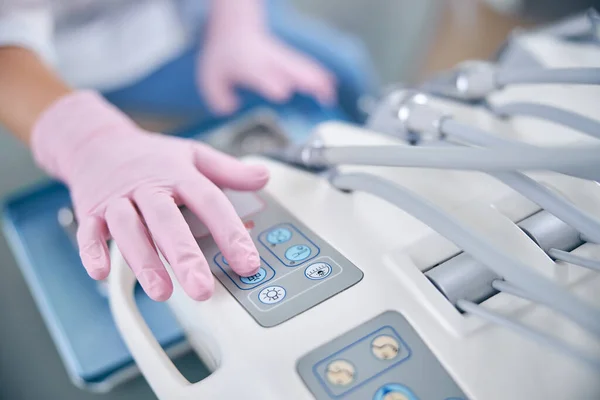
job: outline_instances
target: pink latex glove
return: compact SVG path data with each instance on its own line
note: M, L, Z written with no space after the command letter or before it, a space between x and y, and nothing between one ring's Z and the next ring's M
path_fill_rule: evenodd
M269 33L264 19L263 0L213 0L211 14L204 45L198 61L198 81L200 89L213 111L220 114L230 114L239 107L239 100L235 92L235 87L243 87L254 91L274 102L285 102L296 92L313 96L325 105L332 105L336 99L336 85L334 76L317 62L291 48Z
M189 296L197 300L206 300L214 291L214 280L208 265L178 207L184 204L205 224L234 271L243 277L257 273L260 263L258 252L234 208L219 187L252 191L262 188L268 180L268 172L263 166L250 166L197 142L145 132L136 126L130 119L93 92L76 92L57 101L41 116L32 133L32 149L38 163L49 173L68 184L80 227L77 236L81 258L88 273L94 279L105 279L111 270L106 239L112 237L146 293L154 300L163 301L169 298L173 289L172 282L158 255L154 242L171 266L178 281Z

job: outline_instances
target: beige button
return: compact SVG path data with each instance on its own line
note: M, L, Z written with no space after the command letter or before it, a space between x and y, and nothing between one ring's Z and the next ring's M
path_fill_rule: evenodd
M389 393L383 397L383 400L411 400L403 394L401 393L395 392L391 392Z
M326 376L330 383L335 385L344 386L348 385L354 381L355 369L353 365L347 361L343 360L336 360L327 365Z
M390 336L386 335L382 335L374 339L371 345L373 354L379 359L384 360L389 360L395 358L398 354L400 350L399 344L397 340Z

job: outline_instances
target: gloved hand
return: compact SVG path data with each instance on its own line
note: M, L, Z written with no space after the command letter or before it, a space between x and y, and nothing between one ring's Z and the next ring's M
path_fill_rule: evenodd
M207 227L234 271L243 277L257 273L260 263L259 255L248 233L232 205L219 187L252 191L262 188L268 180L268 171L263 166L250 166L197 142L145 132L136 126L132 121L93 92L75 92L58 100L43 113L32 132L32 150L39 165L69 187L79 225L77 237L82 261L90 277L101 280L109 276L109 256L106 240L112 237L146 293L154 300L163 301L169 298L173 289L172 282L158 255L154 242L169 263L185 292L195 300L206 300L214 291L214 281L208 265L177 205L186 205Z
M336 86L334 76L317 62L291 48L268 32L260 2L255 0L214 0L203 49L198 61L198 81L200 90L215 113L222 114L230 114L239 107L239 100L235 93L235 87L241 87L255 91L273 102L285 102L296 92L312 96L324 104L331 105L336 101Z

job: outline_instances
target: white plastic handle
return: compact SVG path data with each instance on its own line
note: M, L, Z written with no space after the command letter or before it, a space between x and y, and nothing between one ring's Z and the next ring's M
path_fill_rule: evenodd
M111 245L111 273L109 277L109 300L112 313L118 329L140 370L156 395L160 400L183 399L208 399L235 398L230 396L225 371L219 370L200 382L192 384L181 374L164 351L154 336L141 315L135 302L134 293L136 279L116 246Z

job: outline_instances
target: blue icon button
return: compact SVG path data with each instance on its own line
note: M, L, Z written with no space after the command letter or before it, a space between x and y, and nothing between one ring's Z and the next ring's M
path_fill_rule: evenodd
M305 270L304 273L307 278L313 280L320 280L325 278L331 274L332 268L329 264L322 262L318 262L308 266Z
M277 228L272 230L267 234L267 241L270 243L274 245L279 244L286 242L291 239L292 233L289 229L285 228Z
M291 261L296 262L302 261L306 259L310 256L311 252L310 247L303 245L294 245L286 250L285 255L286 258Z
M223 263L226 265L230 265L229 264L225 257L223 255L221 258Z
M286 291L283 287L279 286L270 286L265 288L259 292L258 297L261 302L265 304L273 304L281 302L286 296Z
M247 277L240 277L240 281L245 284L249 284L249 285L258 283L263 281L266 277L267 273L265 269L261 267L257 273L251 276Z
M411 390L404 386L399 384L387 384L380 388L375 394L372 400L418 400Z

